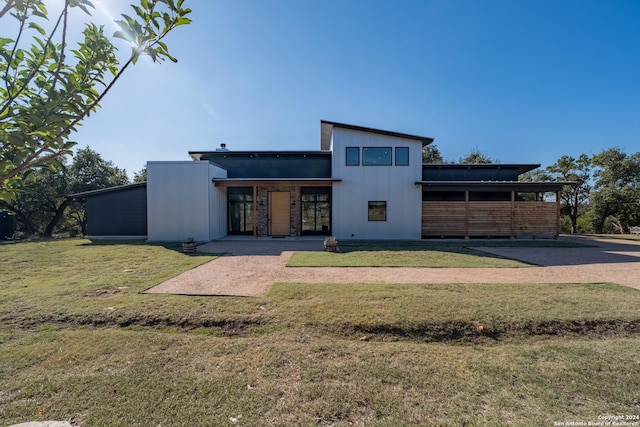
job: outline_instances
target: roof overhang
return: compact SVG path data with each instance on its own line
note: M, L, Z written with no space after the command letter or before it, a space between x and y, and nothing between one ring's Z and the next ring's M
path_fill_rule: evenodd
M371 133L399 138L415 140L421 142L423 146L425 146L433 142L433 138L383 130L334 122L321 120L321 150L331 150L331 137L333 128L339 128L363 132Z
M214 162L216 158L234 157L247 158L274 157L325 157L330 156L331 153L326 151L298 151L288 150L276 151L272 150L258 151L252 150L244 151L235 151L227 150L225 151L189 151L188 153L191 158L196 161L203 160Z
M513 191L520 192L554 192L561 191L565 185L575 185L575 182L537 182L515 181L417 181L415 185L422 185L423 190L436 192L451 191L472 191L495 192Z
M514 164L492 163L470 164L458 164L436 163L423 163L423 169L455 169L453 170L465 169L469 170L474 169L492 169L496 170L507 169L516 169L519 176L520 175L538 168L542 165L538 164Z
M147 186L147 182L143 182L137 183L128 184L105 188L99 189L76 193L67 196L67 198L74 199L82 199L86 198L100 195L108 193L112 193L122 191L131 190L137 188L142 188Z
M212 181L216 187L241 187L264 186L286 186L325 187L331 187L333 182L341 182L341 179L329 178L213 178Z

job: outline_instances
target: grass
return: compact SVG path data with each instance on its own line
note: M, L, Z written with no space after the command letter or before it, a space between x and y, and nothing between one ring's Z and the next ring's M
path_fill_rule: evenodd
M273 286L269 296L277 305L273 314L281 318L280 323L287 323L287 327L304 326L329 334L360 335L372 334L374 339L416 339L426 341L478 340L487 337L493 339L513 336L590 334L596 326L603 333L620 334L640 328L640 315L637 308L640 304L640 291L611 284L532 284L528 285L478 284L425 285L349 284L322 284L280 283Z
M593 236L605 238L624 240L629 240L636 241L640 240L640 235L636 234L593 234Z
M444 241L439 240L431 241L375 241L347 240L339 242L341 253L318 252L295 252L287 263L287 267L439 267L464 268L483 267L494 268L517 267L529 267L530 265L519 261L508 259L476 249L478 247L581 247L582 245L552 240L492 240Z
M568 419L597 421L598 414L637 414L640 383L637 339L587 340L553 340L495 346L468 346L418 343L368 342L308 336L223 338L191 333L171 334L151 330L103 329L32 332L3 345L1 356L3 388L0 418L6 423L35 419L68 419L80 425L141 426L156 425L227 426L240 417L239 425L464 425L548 425Z
M275 284L267 298L197 297L138 294L162 280L213 258L180 254L178 247L120 243L98 245L80 240L0 245L0 425L36 420L64 419L81 426L364 425L547 425L568 420L596 422L601 414L638 414L640 410L640 312L640 292L611 284L573 285L334 285Z
M139 293L181 273L216 258L212 255L181 253L180 245L148 245L140 241L124 242L102 242L92 243L87 240L71 239L62 240L18 243L0 246L0 266L2 273L0 280L0 323L22 326L37 325L43 322L83 325L126 325L134 323L156 325L192 324L196 326L216 321L209 316L209 308L204 298L187 298L161 294L157 298ZM255 304L238 304L236 314L239 321L247 321ZM232 321L232 317L227 313L226 322ZM174 307L183 307L183 312Z

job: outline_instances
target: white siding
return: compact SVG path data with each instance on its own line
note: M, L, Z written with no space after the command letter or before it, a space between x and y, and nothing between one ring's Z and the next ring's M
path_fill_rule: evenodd
M334 127L331 144L333 153L332 160L333 177L342 180L333 184L332 205L332 222L333 234L339 238L374 239L421 239L421 186L414 183L421 180L422 166L422 145L420 141ZM393 162L391 166L362 166L362 147L392 147ZM387 221L368 221L368 201L387 201ZM360 166L346 166L345 147L360 147ZM395 147L409 147L409 166L395 166Z
M181 241L188 237L193 237L198 241L207 241L215 237L220 237L226 234L226 227L221 226L225 224L226 212L225 191L214 187L211 181L212 177L226 177L226 171L205 161L183 161L179 162L147 162L147 197L148 241Z
M227 178L227 171L215 165L209 164L209 197L210 205L209 209L210 229L209 239L211 240L220 238L227 235L227 199L226 188L216 187L210 182L214 178Z

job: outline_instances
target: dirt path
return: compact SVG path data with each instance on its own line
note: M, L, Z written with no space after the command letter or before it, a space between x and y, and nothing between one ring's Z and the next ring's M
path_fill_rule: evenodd
M589 283L612 282L640 289L640 241L609 240L590 237L563 237L562 239L592 245L592 247L566 248L474 248L537 265L530 268L441 268L333 267L327 268L305 267L286 268L286 263L294 251L322 250L322 241L295 240L275 241L270 240L246 241L218 240L199 247L199 252L226 253L225 255L149 289L147 293L165 293L198 295L265 296L273 282L330 283L400 283L422 284L445 283Z

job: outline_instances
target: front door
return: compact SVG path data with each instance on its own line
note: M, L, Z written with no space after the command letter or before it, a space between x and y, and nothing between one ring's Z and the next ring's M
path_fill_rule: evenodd
M268 192L268 205L269 235L276 236L289 236L291 232L290 229L290 192Z

